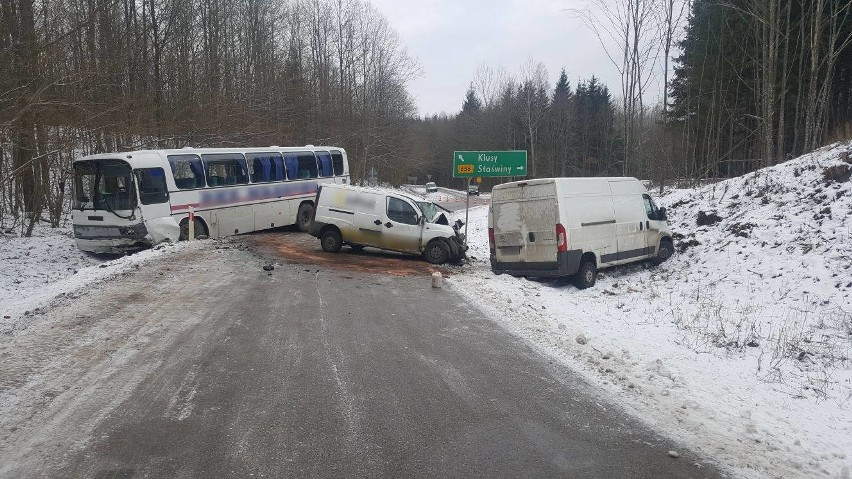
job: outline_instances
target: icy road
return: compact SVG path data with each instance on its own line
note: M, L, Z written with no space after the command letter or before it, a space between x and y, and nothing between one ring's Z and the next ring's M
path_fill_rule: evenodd
M703 459L648 431L600 397L575 374L541 356L448 289L431 289L428 264L416 259L387 259L409 263L400 276L314 262L305 254L298 260L258 256L258 251L275 255L275 246L258 247L262 234L247 240L256 252L224 242L174 250L165 261L152 261L63 302L0 344L0 477L422 477L597 477L601 478L720 477L720 473ZM272 262L277 266L268 273L261 266Z

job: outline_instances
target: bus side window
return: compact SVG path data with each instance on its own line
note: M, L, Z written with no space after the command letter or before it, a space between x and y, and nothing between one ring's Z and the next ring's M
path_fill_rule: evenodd
M299 167L298 156L295 154L284 154L284 162L286 167L287 179L294 180L298 179L298 165Z
M161 168L136 169L136 174L139 187L139 197L143 205L152 204L157 204L167 202L169 198L165 178L165 171Z
M317 160L312 152L299 152L293 153L285 154L284 159L286 166L288 178L291 180L301 179L318 178L318 173Z
M333 173L336 177L344 174L344 167L343 156L340 151L332 150L331 155L333 169Z
M331 155L327 152L317 152L316 155L319 161L320 169L320 177L328 177L333 176L332 162Z
M248 184L248 171L244 157L240 154L227 154L208 154L202 155L207 172L207 181L209 186L222 186L244 184Z
M205 183L204 172L201 160L197 155L169 155L168 158L176 185L180 189L191 189L204 187Z
M264 153L246 153L245 157L249 165L252 172L252 182L257 183L279 181L284 179L283 161L279 153L272 152Z
M317 178L318 176L318 168L316 156L311 152L298 153L298 175L300 179Z
M268 158L264 157L255 157L252 162L252 182L257 183L270 181L270 163Z
M282 181L286 180L286 178L283 158L279 155L277 155L272 157L273 162L272 163L272 181Z

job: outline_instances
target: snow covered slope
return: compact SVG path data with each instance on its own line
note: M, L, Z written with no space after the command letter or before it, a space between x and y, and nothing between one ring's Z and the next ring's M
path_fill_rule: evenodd
M579 292L565 280L532 281L489 273L486 207L472 210L470 230L472 269L447 281L491 316L604 387L608 394L655 426L747 477L847 477L852 463L852 233L852 189L845 160L852 151L852 142L831 146L771 168L701 188L670 191L659 202L668 208L679 254L659 267L641 264L604 270L596 287Z

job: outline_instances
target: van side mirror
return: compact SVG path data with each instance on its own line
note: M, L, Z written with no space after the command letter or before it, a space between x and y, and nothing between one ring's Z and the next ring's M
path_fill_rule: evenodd
M421 225L425 224L425 214L424 216L420 216L418 222Z
M659 219L664 221L667 220L667 214L665 206L658 209L659 213Z

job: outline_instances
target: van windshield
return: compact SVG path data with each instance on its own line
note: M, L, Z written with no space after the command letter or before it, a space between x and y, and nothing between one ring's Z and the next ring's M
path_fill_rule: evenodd
M416 201L416 203L420 209L424 216L428 222L435 222L443 211L448 211L433 203L428 201Z

